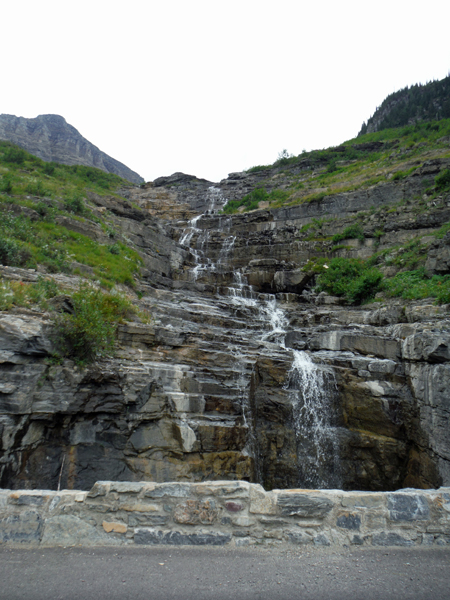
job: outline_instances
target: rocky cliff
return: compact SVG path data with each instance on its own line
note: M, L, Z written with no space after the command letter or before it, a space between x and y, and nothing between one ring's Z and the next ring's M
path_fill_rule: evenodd
M26 118L3 114L0 117L0 140L9 141L23 148L47 162L55 162L70 165L84 165L98 168L109 173L113 173L135 184L139 184L144 182L143 178L123 164L103 152L87 140L72 126L66 122L64 118L58 115L40 115L35 118Z
M228 198L240 200L264 180L268 190L289 179L289 168L236 174L217 185L180 174L137 188L122 190L122 197L87 192L84 200L92 216L81 221L72 216L57 217L69 231L79 231L106 248L111 230L118 243L126 243L140 254L142 265L130 298L152 317L149 323L134 315L118 326L116 355L81 368L71 360L52 362L52 313L32 306L17 306L0 314L1 382L0 395L0 483L7 488L88 489L98 480L137 481L192 481L238 479L261 483L266 488L318 487L369 490L393 490L406 487L431 488L450 483L449 389L450 385L450 324L448 303L437 305L432 297L414 300L379 295L374 304L351 305L342 297L316 291L311 261L376 257L386 278L401 272L415 247L424 261L430 276L450 273L449 238L441 233L450 219L450 192L429 193L430 181L446 172L450 164L447 157L424 157L411 172L359 189L315 197L313 201L231 215L221 212ZM43 275L69 291L78 285L80 273L45 273L20 267L2 266L3 281L34 285ZM27 211L28 218L38 218L30 207L5 204L9 211ZM324 172L320 163L294 167L305 172ZM357 224L362 235L345 237L348 226ZM98 220L108 215L108 229ZM63 297L54 306L64 306ZM342 244L332 240L339 234Z

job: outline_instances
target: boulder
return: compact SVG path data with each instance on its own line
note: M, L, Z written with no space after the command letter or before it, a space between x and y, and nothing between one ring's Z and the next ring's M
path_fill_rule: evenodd
M297 269L289 271L276 271L273 278L273 284L275 288L276 292L289 292L299 294L306 288L311 279L311 274L307 273L300 269Z

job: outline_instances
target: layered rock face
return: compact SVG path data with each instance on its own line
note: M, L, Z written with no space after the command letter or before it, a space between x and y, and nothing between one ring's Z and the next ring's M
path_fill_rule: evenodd
M16 144L47 162L56 162L69 165L84 165L98 168L109 173L113 173L135 184L139 184L144 182L143 178L123 164L103 152L86 139L72 126L67 123L64 118L58 115L40 115L35 118L26 118L3 114L0 117L0 139Z
M405 487L427 488L450 484L449 386L450 382L450 324L448 307L425 302L408 303L396 301L352 308L341 305L336 298L312 293L302 267L312 256L335 256L328 241L308 241L301 227L323 214L336 217L322 225L327 235L341 231L362 211L390 205L421 190L427 173L417 170L405 181L326 198L321 202L275 210L261 210L231 217L218 214L232 185L236 197L245 192L245 174L215 187L189 177L126 191L133 205L93 195L89 201L112 212L117 231L139 250L144 260L140 306L152 315L150 325L136 320L119 326L117 356L82 370L69 361L53 366L46 359L51 351L51 327L46 315L17 310L0 316L2 386L0 390L1 487L89 489L97 480L138 481L190 481L238 479L261 483L266 488L318 487L369 490L393 490ZM393 239L410 240L419 233L430 233L430 257L443 266L448 246L433 239L432 232L450 218L449 198L441 198L423 215L406 206L396 213L368 213L365 223L366 241L348 240L347 256L369 256L376 248L390 247ZM26 270L3 268L3 276L32 281L37 275ZM382 223L385 232L381 240L370 236ZM76 285L75 277L57 276L68 285ZM427 166L438 171L446 165Z

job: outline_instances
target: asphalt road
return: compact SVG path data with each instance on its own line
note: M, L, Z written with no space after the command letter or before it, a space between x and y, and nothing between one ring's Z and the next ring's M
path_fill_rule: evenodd
M421 549L417 548L343 549L226 549L214 547L162 547L13 549L0 546L0 600L7 600L145 600L179 599L186 600L216 599L221 600L291 600L296 599L341 600L450 600L450 548Z

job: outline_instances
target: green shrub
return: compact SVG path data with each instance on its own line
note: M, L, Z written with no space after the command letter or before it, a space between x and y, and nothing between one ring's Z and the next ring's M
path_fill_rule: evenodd
M22 262L21 246L15 239L6 237L0 233L0 264L11 266L20 266Z
M11 163L19 165L23 165L27 156L27 154L23 149L13 146L9 147L6 147L3 152L3 160L8 163Z
M53 205L49 203L43 201L39 201L39 202L35 204L34 208L39 215L48 221L53 222L55 215L57 211Z
M247 173L253 173L258 172L271 168L272 165L256 165L246 170Z
M65 207L67 211L78 215L82 215L86 212L86 208L83 199L80 195L74 195L74 196L65 200Z
M320 193L314 194L308 197L307 200L308 202L313 203L315 202L320 203L327 195L326 193L322 192Z
M71 269L67 260L67 251L63 245L56 243L54 245L44 244L38 248L36 255L38 262L42 263L50 273L59 273L57 272L69 273Z
M51 162L46 162L43 167L43 172L47 175L52 176L50 175L54 175L55 169L55 163Z
M58 285L51 279L45 279L40 277L36 283L27 284L21 281L0 281L0 310L7 311L13 306L27 306L35 304L39 304L40 308L44 309L48 308L47 300L57 295L60 291Z
M268 197L267 191L263 188L256 188L246 195L240 200L232 200L227 203L222 211L226 214L230 214L237 211L238 208L243 207L247 210L254 210L258 208L258 204L262 201L266 201Z
M415 300L427 298L435 298L438 304L446 303L450 303L450 275L435 275L431 277L427 276L424 267L410 271L400 272L394 277L386 281L385 287L387 295L393 297L401 297L408 300Z
M0 191L4 192L5 193L9 194L13 191L12 176L9 174L5 174L2 178L0 185Z
M108 245L108 249L111 254L118 255L120 254L120 248L119 244L115 243L116 244Z
M380 290L383 277L380 271L376 268L367 264L365 260L339 257L331 260L328 265L324 265L321 272L317 278L317 290L326 292L332 295L343 297L350 303L359 303L371 299Z
M362 226L359 224L354 224L345 228L343 232L339 234L335 234L332 238L332 243L337 243L342 241L346 239L359 239L360 241L364 241L364 234Z
M2 218L0 221L0 232L1 230L6 237L17 238L23 241L28 241L32 233L32 225L30 219L21 215L17 215L10 213L2 214Z
M423 244L420 238L416 238L408 242L398 249L392 261L393 264L403 269L410 271L417 269L422 266L425 262L427 254L427 246Z
M372 267L364 270L362 274L353 281L349 286L349 290L346 296L349 302L358 304L374 297L376 293L380 290L383 277L382 273L376 268Z
M343 244L337 244L331 248L331 252L336 252L342 250L347 250L351 249L351 247L347 245Z
M450 188L450 169L446 169L437 176L436 176L435 180L436 190L438 191L442 191L447 189Z
M337 171L338 169L336 160L332 160L328 163L327 168L327 173L331 173Z
M42 197L49 195L49 191L47 189L39 179L38 181L34 183L30 183L26 186L25 191L30 194L35 196Z
M274 163L274 166L284 166L296 161L296 157L290 153L285 149L283 149L283 150L279 152L277 159Z
M438 239L442 239L450 230L450 221L442 226L441 227L435 234L435 237Z
M81 365L89 363L99 358L105 357L113 353L117 325L131 308L130 302L124 297L117 294L105 293L86 284L82 284L72 297L73 313L60 315L55 321L54 338L58 356L73 359L76 363Z
M264 201L273 202L283 202L289 197L289 192L279 189L275 189L268 193L264 187L254 189L240 200L234 200L228 201L223 210L223 213L228 214L236 212L242 206L247 211L259 209L258 208L259 203Z
M95 184L102 188L107 190L117 186L124 182L120 177L114 174L105 172L97 168L80 165L75 165L66 168L87 183Z
M60 291L58 284L54 280L50 278L39 277L37 283L28 286L28 295L31 301L39 304L46 308L47 306L45 301L54 297L58 295Z
M9 281L0 280L0 311L6 311L10 309L13 304L13 297L14 295L11 289Z

